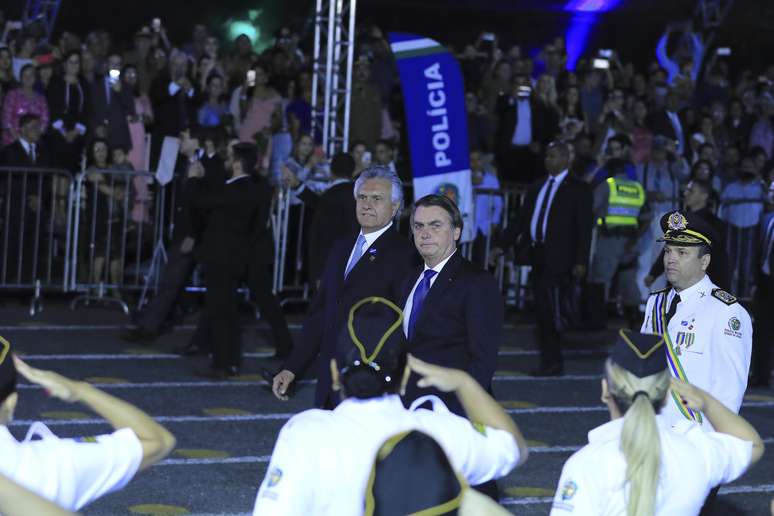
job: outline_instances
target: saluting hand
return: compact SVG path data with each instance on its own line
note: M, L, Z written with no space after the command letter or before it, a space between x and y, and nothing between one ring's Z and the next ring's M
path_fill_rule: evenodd
M408 359L408 364L410 369L422 377L417 383L417 386L423 388L433 387L443 392L453 392L459 389L464 383L469 376L463 371L430 364L416 358L409 354Z
M14 364L18 372L26 379L32 383L43 387L49 395L67 402L74 402L79 400L78 391L78 383L54 372L41 370L32 367L25 363L18 356L13 355Z
M675 391L680 397L686 406L693 410L703 411L706 401L706 393L701 389L697 387L676 378L671 378L671 389Z

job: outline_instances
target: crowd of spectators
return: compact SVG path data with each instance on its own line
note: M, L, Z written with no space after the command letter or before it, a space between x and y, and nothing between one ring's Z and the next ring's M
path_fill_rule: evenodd
M731 74L729 51L706 47L700 32L684 25L669 27L655 48L647 50L653 61L641 69L611 48L590 52L568 71L565 40L558 36L534 54L517 45L503 46L495 34L483 32L478 40L455 50L465 78L469 137L476 186L497 189L505 183L528 183L544 174L542 157L549 141L562 140L573 143L572 173L595 184L607 177L606 163L612 159L625 160L627 175L645 185L650 216L640 249L652 249L661 213L681 207L684 187L694 178L712 184L711 203L726 226L726 245L734 272L731 289L741 296L750 295L751 247L759 235L759 223L773 176L774 136L774 67ZM0 91L2 142L6 146L22 138L22 121L35 117L39 123L42 164L79 172L92 165L94 141L107 144L107 160L100 167L155 170L163 138L197 126L214 130L220 143L235 140L260 144L263 171L274 185L302 182L319 193L331 182L328 160L320 148L321 132L312 132L312 66L308 41L287 25L277 31L274 44L259 54L244 33L227 43L204 25L195 25L188 42L173 42L158 19L138 28L130 42L116 41L106 29L80 35L64 29L47 43L36 26L9 31L5 46L0 47ZM405 179L411 178L397 71L384 33L376 26L358 28L351 101L350 150L356 164L355 175L371 163L389 166ZM500 207L481 211L477 224L479 237L486 237L500 219ZM111 160L118 149L127 157L120 165ZM4 153L3 165L16 166L12 153ZM133 195L147 200L147 192L133 191Z

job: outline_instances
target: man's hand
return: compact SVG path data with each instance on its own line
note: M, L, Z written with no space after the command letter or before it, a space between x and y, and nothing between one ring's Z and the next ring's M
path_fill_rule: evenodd
M281 179L284 184L289 187L293 189L297 188L300 184L300 181L296 175L286 166L282 164L281 169Z
M651 275L647 275L644 279L643 282L646 287L650 288L655 281L655 277Z
M277 374L273 379L272 390L275 396L282 401L286 401L290 398L287 394L288 389L295 378L295 374L288 370L284 369Z
M410 369L422 377L417 383L417 386L423 388L433 387L443 392L453 392L458 390L466 381L471 379L469 375L463 371L456 369L447 368L427 363L416 358L412 355L408 355L408 364Z
M188 178L200 178L204 177L205 170L202 164L198 161L190 164L188 171Z
M13 355L14 364L18 372L26 379L32 383L43 387L49 395L67 402L74 402L79 401L79 382L74 381L53 372L36 369L30 366L24 362L15 355Z
M586 275L587 269L585 265L581 264L576 264L573 268L572 272L573 276L576 280L582 280Z
M706 401L706 394L702 389L682 381L675 378L671 378L671 389L676 392L686 406L693 410L703 411Z
M193 249L195 243L195 239L189 236L185 237L180 246L181 253L185 254L189 254Z

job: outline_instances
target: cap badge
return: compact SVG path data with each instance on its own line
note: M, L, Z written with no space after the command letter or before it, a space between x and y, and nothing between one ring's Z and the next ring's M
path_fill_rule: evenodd
M674 231L678 231L685 230L687 226L687 220L682 214L678 212L674 212L669 216L668 221L668 229Z

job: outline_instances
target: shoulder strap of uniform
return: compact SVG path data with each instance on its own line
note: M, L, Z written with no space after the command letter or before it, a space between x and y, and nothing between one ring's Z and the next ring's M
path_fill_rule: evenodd
M727 305L731 305L737 302L737 298L724 290L720 288L714 288L711 293L713 297L719 300Z
M659 290L653 291L650 292L650 296L656 295L667 292L668 291L673 287L670 286L668 286Z

